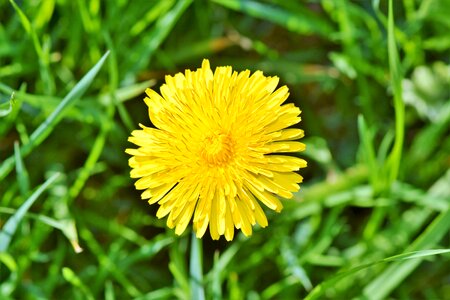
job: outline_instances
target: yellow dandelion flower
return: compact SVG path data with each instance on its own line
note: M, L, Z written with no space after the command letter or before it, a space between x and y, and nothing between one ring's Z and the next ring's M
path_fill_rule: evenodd
M129 160L131 178L140 178L134 183L137 190L144 190L141 196L151 204L158 203L157 217L162 218L168 215L167 226L174 229L177 235L182 234L192 219L194 231L199 238L205 234L208 224L212 239L219 239L222 234L229 241L233 239L235 226L247 236L252 235L252 226L257 223L262 227L266 227L268 222L260 203L277 212L281 211L282 205L278 197L292 198L292 193L298 190L303 177L295 172L306 166L306 161L296 157L277 154L287 152L298 152L305 149L305 144L295 141L305 135L302 129L286 128L299 122L300 109L292 104L282 104L289 96L288 88L284 86L276 89L279 79L275 77L267 77L259 70L251 75L249 70L238 73L228 66L211 70L209 61L205 59L200 69L165 77L167 82L160 87L161 95L150 89L146 89L147 96L144 100L148 107L149 117L155 128L139 125L143 129L133 131L128 140L139 147L125 151L132 156Z

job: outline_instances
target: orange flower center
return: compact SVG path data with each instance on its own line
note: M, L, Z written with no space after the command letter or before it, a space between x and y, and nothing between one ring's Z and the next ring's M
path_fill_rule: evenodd
M230 134L226 133L219 132L215 132L204 139L201 152L200 153L201 158L210 166L222 166L228 163L233 159L235 150L235 143Z

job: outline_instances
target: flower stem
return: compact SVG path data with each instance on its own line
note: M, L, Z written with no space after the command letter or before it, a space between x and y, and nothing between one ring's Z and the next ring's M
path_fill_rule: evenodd
M191 239L190 265L190 279L191 299L205 300L205 295L203 287L203 283L202 260L203 255L202 246L202 240L197 238L194 232L192 232Z

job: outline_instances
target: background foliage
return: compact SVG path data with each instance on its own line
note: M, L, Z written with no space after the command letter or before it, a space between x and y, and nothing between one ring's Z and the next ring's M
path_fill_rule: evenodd
M266 299L315 298L402 299L443 299L450 294L449 256L450 198L450 54L450 1L416 0L393 1L392 12L387 1L304 0L300 1L177 0L129 1L10 0L0 2L0 239L0 294L2 299L193 299ZM231 65L236 69L263 70L266 74L279 76L291 91L290 100L301 107L307 147L305 155L309 163L302 188L293 201L286 201L282 214L269 214L269 228L255 231L251 239L240 236L232 242L204 240L191 242L189 232L178 238L155 215L156 209L140 199L128 175L127 137L139 122L150 125L142 98L145 87L158 88L167 74L199 67L202 58L209 57L213 65Z

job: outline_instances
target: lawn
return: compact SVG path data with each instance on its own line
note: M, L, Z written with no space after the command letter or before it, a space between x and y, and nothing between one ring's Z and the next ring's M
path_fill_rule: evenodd
M7 0L0 2L0 299L7 299L385 299L450 299L450 2L441 0L358 0L290 0L142 0L130 1ZM297 171L305 178L291 199L279 198L284 207L279 214L261 204L268 220L268 227L254 226L250 237L235 229L233 241L212 238L208 230L201 240L195 237L192 220L180 236L166 225L167 218L157 218L158 204L148 205L134 185L136 178L130 178L129 155L124 150L135 146L127 140L140 124L153 128L144 99L147 87L159 92L168 75L200 68L207 57L212 67L229 66L238 72L246 70L280 78L279 87L286 85L291 93L286 102L301 108L301 122L291 127L304 129L306 150L287 154L307 160L308 166Z

